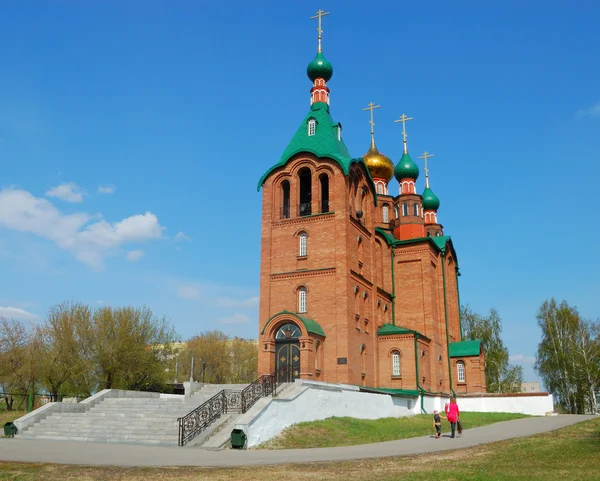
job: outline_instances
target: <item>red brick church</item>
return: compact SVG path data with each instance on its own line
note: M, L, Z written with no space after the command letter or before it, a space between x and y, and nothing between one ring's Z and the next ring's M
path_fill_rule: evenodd
M329 105L330 91L328 85L333 73L332 64L322 55L320 34L318 52L306 71L313 85L310 91L311 107L278 162L266 171L257 185L262 189L262 234L259 327L259 375L276 371L282 380L291 381L297 378L403 391L458 393L485 392L484 355L480 341L462 341L460 320L457 255L450 236L445 235L438 218L439 200L430 187L425 152L425 188L418 194L419 168L408 153L405 122L411 119L403 115L404 151L396 165L377 149L372 128L371 144L366 154L357 158L350 156L343 139L341 124L333 121ZM372 126L373 109L378 107L370 104Z

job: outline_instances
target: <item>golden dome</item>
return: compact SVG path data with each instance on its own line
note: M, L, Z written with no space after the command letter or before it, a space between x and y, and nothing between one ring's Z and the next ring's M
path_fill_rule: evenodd
M394 174L394 163L386 156L378 151L375 145L374 138L372 138L371 146L368 151L363 157L363 159L366 164L373 179L377 178L384 179L388 182L391 180Z

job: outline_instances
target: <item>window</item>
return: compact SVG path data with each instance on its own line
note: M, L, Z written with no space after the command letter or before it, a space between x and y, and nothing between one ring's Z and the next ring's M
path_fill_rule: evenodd
M337 140L340 141L341 141L341 127L342 126L338 125L337 130Z
M310 169L306 168L302 168L299 172L300 189L300 193L299 216L306 216L311 214L311 204L312 177Z
M464 383L465 381L465 366L463 361L459 361L457 364L457 374L458 382L460 382Z
M321 346L321 342L318 340L316 340L314 346L315 344L315 370L320 370L320 362Z
M314 119L310 119L308 123L308 136L314 136L316 132L316 120Z
M401 374L400 353L397 351L393 351L392 354L392 375L395 376L400 376Z
M416 203L414 203L413 206L413 215L415 216L419 216L419 205Z
M383 205L382 210L383 217L383 221L384 223L388 223L389 221L389 208L387 205Z
M408 216L408 205L407 203L403 203L402 206L402 215L404 216Z
M307 234L303 232L299 236L299 256L303 257L307 255Z
M329 179L327 174L321 174L319 177L321 189L321 195L320 212L325 213L330 212L329 197Z
M301 336L301 332L299 328L294 324L288 323L279 328L275 336L275 340L286 340L293 339L297 338Z
M380 183L378 183L377 186L377 194L383 194L383 185Z
M307 309L307 292L305 287L301 287L298 291L298 309L299 313L306 313Z
M397 206L394 206L395 218L398 219L399 217L399 211Z
M365 377L366 373L366 347L363 343L360 348L361 360L361 373L363 378Z
M289 181L285 180L281 184L283 196L283 200L281 214L281 219L286 219L290 218L290 185Z

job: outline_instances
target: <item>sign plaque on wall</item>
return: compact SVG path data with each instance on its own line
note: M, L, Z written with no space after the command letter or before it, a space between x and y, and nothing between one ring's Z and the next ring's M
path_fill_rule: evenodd
M347 364L347 358L343 357L345 358L338 358L337 361L338 364Z

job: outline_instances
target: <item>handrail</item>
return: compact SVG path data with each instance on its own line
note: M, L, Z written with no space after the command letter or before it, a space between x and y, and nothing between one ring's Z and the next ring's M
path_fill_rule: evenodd
M183 446L196 437L223 414L230 412L235 412L244 413L254 405L258 399L271 395L275 397L277 386L277 377L275 372L271 374L261 376L256 380L241 391L231 390L222 390L198 407L186 415L177 419L179 426L178 445Z

